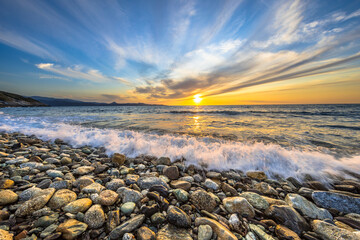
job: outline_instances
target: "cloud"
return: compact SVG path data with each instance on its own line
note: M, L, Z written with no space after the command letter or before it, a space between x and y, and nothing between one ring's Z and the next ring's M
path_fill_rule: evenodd
M76 65L72 67L67 67L65 68L58 65L56 65L52 63L42 63L34 65L37 67L37 68L57 74L68 78L73 79L84 80L96 83L112 82L116 81L121 82L125 84L129 84L130 83L126 80L122 78L116 77L110 77L103 74L98 70L94 69L86 69L82 66L78 65Z

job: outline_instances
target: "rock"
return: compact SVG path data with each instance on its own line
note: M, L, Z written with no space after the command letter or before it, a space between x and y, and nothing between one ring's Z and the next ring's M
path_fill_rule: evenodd
M345 240L353 240L360 239L360 235L338 227L324 221L318 220L314 220L312 223L313 230L320 236L324 239L329 240L336 240L340 239Z
M305 186L312 189L317 190L327 191L328 189L324 184L318 181L307 181L309 182L305 182L304 185Z
M135 209L136 205L134 202L128 202L124 203L121 207L121 212L126 215L130 215L133 211Z
M89 227L89 228L93 229L100 228L105 222L105 215L101 205L96 204L96 205L91 206L86 212L85 214L84 221Z
M98 193L98 195L101 191L105 189L105 187L100 184L96 182L95 182L91 184L83 188L82 187L82 192L87 193Z
M303 187L299 189L298 194L302 196L310 199L312 198L312 194L314 191L314 190L309 188Z
M288 205L294 208L298 211L304 215L309 217L313 219L331 219L333 218L331 214L326 210L325 209L319 208L314 204L303 197L297 194L287 194L285 200Z
M123 236L122 240L135 240L135 236L133 234L129 233L125 233Z
M267 201L269 205L286 205L288 204L284 201L279 199L270 198L270 197L263 196L261 197Z
M13 240L13 234L11 234L7 231L0 229L0 239L3 240Z
M348 196L348 195L341 194L332 192L319 191L315 191L312 193L312 197L314 201L318 206L329 209L329 208L333 208L341 212L348 213L355 213L360 214L360 198Z
M103 205L110 206L114 204L118 199L119 195L115 192L111 190L105 190L103 191L102 191L97 199L97 203Z
M274 238L266 233L259 227L253 224L249 224L250 229L262 240L275 240Z
M121 179L114 179L112 180L105 185L107 189L109 189L113 191L117 191L118 188L126 186L125 185L125 184L123 180Z
M187 230L183 228L179 228L175 226L169 224L160 229L156 236L156 240L193 240L193 239Z
M14 181L10 179L4 179L0 181L0 189L6 189L10 188L14 186Z
M107 215L107 230L110 232L117 227L120 223L120 212L119 210L115 210L113 211L109 211Z
M217 203L214 197L207 192L203 190L197 190L192 193L191 192L190 199L191 201L195 206L197 208L200 210L205 210L209 212L212 212L217 205Z
M50 179L45 179L43 180L35 186L37 187L35 188L45 189L49 187L52 182Z
M79 175L84 175L88 174L93 171L95 170L95 168L91 166L83 166L78 168L77 167L74 171L74 174Z
M254 185L254 189L259 191L260 192L266 195L276 195L274 196L278 195L277 191L267 183L263 182L261 182L259 183Z
M204 183L204 186L209 189L213 189L211 190L216 191L219 189L219 185L215 182L210 179L206 179Z
M164 223L166 221L166 217L160 212L156 212L158 213L153 213L155 214L151 215L151 222L154 224L158 225Z
M122 187L118 189L117 192L122 200L123 203L130 202L138 203L142 198L142 194L139 192L135 190L126 187Z
M152 187L152 186L161 185L169 189L169 187L165 181L160 178L156 177L140 177L137 182L138 186L142 189L148 189Z
M163 170L163 174L169 178L169 179L174 180L179 178L179 171L177 166L166 166Z
M75 214L79 212L84 212L89 209L92 204L92 200L88 198L82 198L69 203L62 209L66 212L67 212Z
M175 181L171 181L170 186L175 189L182 189L186 191L189 191L191 187L191 183L186 181L176 180Z
M49 202L48 205L51 209L59 209L63 207L69 203L76 200L77 198L77 197L76 193L70 190L66 189L61 189L63 190L58 190L52 197Z
M33 212L38 210L44 207L50 199L56 190L53 188L49 188L43 190L39 193L35 195L29 200L19 206L15 213L15 215L19 217L23 217L32 213Z
M289 228L298 234L300 234L304 231L305 231L309 230L309 226L304 218L293 208L289 206L285 205L271 205L265 212L265 214L273 218L276 222L281 224Z
M167 188L161 185L155 185L151 187L150 186L149 192L157 192L162 196L166 198L168 197L169 193Z
M301 238L294 232L284 226L280 225L277 225L275 229L275 232L278 238L280 239L284 239L301 240Z
M160 158L156 160L156 165L170 165L171 163L171 162L170 158L166 157L160 157Z
M87 176L83 176L79 178L74 182L74 184L73 185L79 189L81 190L83 188L95 182L94 181L92 178L91 178Z
M126 159L125 155L117 153L114 153L111 159L111 161L119 166L123 165L124 164Z
M2 206L14 203L15 202L19 199L19 196L17 194L10 190L1 190L0 193L0 206Z
M247 176L254 179L262 181L262 180L266 180L267 178L266 174L262 171L250 171L246 173Z
M10 215L10 213L9 212L4 210L0 210L0 222L8 219Z
M72 163L72 159L68 157L63 157L60 161L62 165L72 164L70 163Z
M68 180L64 180L62 181L58 181L51 183L49 187L54 188L57 190L64 189L69 189L71 186L71 182Z
M212 236L213 232L211 227L208 225L200 225L198 228L198 240L210 240Z
M178 227L183 228L189 228L191 225L191 220L189 216L182 210L179 208L174 206L170 206L167 211L167 216L168 222Z
M189 193L182 189L177 189L173 190L173 192L178 201L183 202L183 203L187 202L189 197Z
M234 188L228 184L224 182L221 183L221 188L223 191L223 192L227 193L228 191L231 195L232 196L237 196L238 194L238 193L235 188Z
M218 239L225 240L237 240L237 237L228 229L225 226L218 222L209 218L199 217L195 219L195 226L205 225L209 225L216 234L218 237Z
M142 224L145 219L145 215L141 214L140 214L123 223L119 226L112 230L109 235L110 239L116 239L120 238L126 233L131 232L136 229Z
M75 239L83 233L87 228L88 227L87 224L78 221L74 219L69 219L64 222L65 223L60 224L56 230L57 231L62 233L62 237L67 240L70 240Z
M45 228L54 223L58 220L59 214L55 213L57 214L53 214L49 216L43 216L38 219L34 222L34 227L40 227Z
M47 237L55 231L58 227L59 226L55 224L51 224L51 225L45 228L40 235L41 238L45 238ZM55 238L49 238L52 239L57 239ZM59 234L61 234L60 232Z
M61 171L55 170L47 170L46 172L48 176L52 177L53 178L58 178L56 177L63 178L64 176L64 175Z
M252 218L256 215L255 214L253 207L250 204L245 198L241 197L229 197L223 199L223 204L226 209L229 213L238 213L241 215L245 214Z
M260 210L264 210L268 208L269 207L269 203L260 195L256 193L252 192L244 192L240 194L240 197L242 197L246 199L252 206Z
M139 176L134 174L127 174L125 181L127 185L136 184L139 178Z
M155 234L154 232L147 227L144 226L140 228L137 231L137 240L155 240L156 235Z
M40 188L34 187L30 187L32 188L29 188L20 193L19 198L20 201L26 201L30 199L35 195L42 192L42 189Z

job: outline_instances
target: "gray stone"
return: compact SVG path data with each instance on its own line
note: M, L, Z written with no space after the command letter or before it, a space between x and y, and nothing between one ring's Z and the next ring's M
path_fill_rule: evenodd
M237 240L238 238L227 228L222 224L210 218L199 217L195 219L195 226L205 225L209 225L216 234L218 237L218 239L227 240Z
M303 197L297 194L287 194L285 200L288 205L294 208L298 211L304 215L309 217L313 219L333 219L332 215L326 210L321 208L319 208L314 204Z
M321 191L314 191L312 195L312 197L314 201L318 206L329 209L329 208L333 208L341 212L348 213L355 213L360 214L360 198L350 196L338 193Z
M105 215L103 210L100 205L96 204L98 205L94 205L87 210L84 217L84 221L89 227L90 228L94 229L99 228L105 223Z
M231 213L239 213L240 215L245 214L246 214L251 218L252 218L256 215L255 214L253 207L251 205L245 198L241 197L229 197L223 199L223 204L227 211Z
M132 213L136 206L137 205L133 202L128 202L124 203L121 207L121 212L126 215L128 215Z
M109 189L113 191L117 191L118 188L126 186L125 185L125 184L123 180L121 179L114 179L112 180L105 185L107 189Z
M185 228L189 228L191 225L191 220L189 216L182 210L179 208L174 206L170 206L167 211L167 216L168 222L178 227Z
M189 231L183 228L179 228L170 224L167 225L160 229L156 236L156 240L193 240L193 239L189 233Z
M321 220L314 220L312 223L313 230L323 239L328 240L340 240L338 239L345 240L359 240L360 238L360 232L350 232L350 231L336 226Z
M212 180L210 179L206 179L204 183L205 187L209 188L207 189L213 189L211 190L217 191L219 189L219 185Z
M252 192L244 192L240 194L240 197L244 197L252 206L260 210L264 210L268 208L269 207L269 203L260 195L256 193Z
M135 190L126 187L122 187L118 189L117 192L122 200L123 203L130 202L138 203L142 198L142 194L139 192Z
M112 230L109 235L110 239L118 239L122 237L125 233L131 232L136 229L142 224L145 219L145 215L141 214L140 214L123 223L119 226Z
M207 192L203 190L198 190L191 193L190 198L191 201L195 206L197 208L200 210L205 210L209 212L212 212L217 205L217 203L215 199L212 195Z
M153 186L157 185L161 185L169 189L169 187L167 183L163 180L161 178L155 177L140 177L137 182L138 186L142 189L148 189Z
M183 203L187 202L189 197L189 193L182 189L177 189L173 190L173 192L178 201L183 202Z
M200 225L198 228L198 240L210 240L212 236L213 232L211 227L208 225Z
M46 172L48 176L52 177L53 178L59 177L62 178L64 177L64 175L61 171L55 170L47 170Z

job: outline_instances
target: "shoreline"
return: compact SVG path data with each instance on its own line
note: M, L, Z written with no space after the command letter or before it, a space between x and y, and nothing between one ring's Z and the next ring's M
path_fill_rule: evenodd
M130 158L117 153L111 156L105 155L105 148L84 146L76 149L59 139L53 142L41 140L33 136L28 136L18 133L0 133L0 239L47 239L158 239L164 240L189 239L227 239L231 240L244 239L335 239L341 235L345 239L360 239L360 180L343 179L328 186L312 179L302 183L291 177L286 180L273 180L268 178L264 172L254 171L243 173L239 171L210 171L199 166L187 165L182 161L171 162L166 156L158 158L149 156Z

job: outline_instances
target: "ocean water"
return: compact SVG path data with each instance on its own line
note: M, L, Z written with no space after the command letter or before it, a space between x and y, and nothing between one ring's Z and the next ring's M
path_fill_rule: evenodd
M33 134L44 140L52 140L60 138L75 146L104 146L109 154L120 152L132 157L144 154L169 157L173 160L185 157L187 164L206 164L210 169L223 170L227 169L254 170L264 170L269 176L296 177L301 180L305 174L310 174L314 177L324 181L330 181L329 174L345 176L344 170L360 174L360 105L259 105L257 106L160 106L68 107L22 108L3 108L0 112L0 131L19 132L26 134Z

